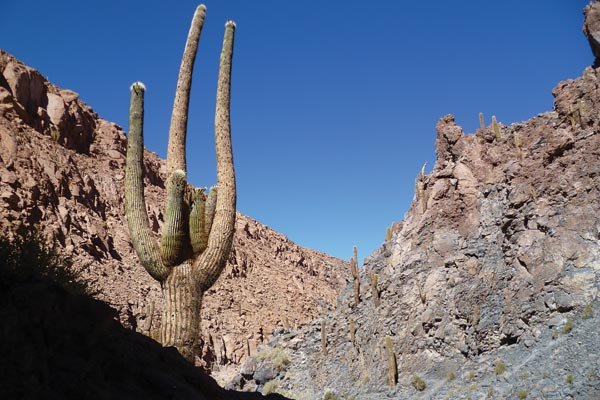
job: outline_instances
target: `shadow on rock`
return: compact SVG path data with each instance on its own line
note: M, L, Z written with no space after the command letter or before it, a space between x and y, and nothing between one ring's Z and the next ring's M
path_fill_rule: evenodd
M0 294L0 352L2 359L0 366L0 391L2 398L19 399L65 399L69 398L94 399L286 399L280 395L263 396L259 393L244 393L226 390L218 386L214 380L190 364L173 348L164 348L158 343L140 334L124 329L115 319L117 312L105 304L86 295L72 293L58 286L44 282L29 282L11 288Z

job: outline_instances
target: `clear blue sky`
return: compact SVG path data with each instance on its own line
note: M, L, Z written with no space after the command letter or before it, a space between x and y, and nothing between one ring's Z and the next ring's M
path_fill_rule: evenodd
M422 1L361 1L205 0L208 10L195 70L188 135L188 174L193 185L206 186L214 183L213 115L218 61L225 20L231 18L237 22L232 89L232 127L240 210L281 232L299 244L349 259L353 243L358 245L361 260L382 243L387 225L402 219L412 200L415 176L425 160L431 167L434 157L435 124L440 117L452 112L469 133L476 129L480 110L489 118L494 113L502 123L518 122L553 108L551 90L560 80L577 77L593 58L581 31L582 9L588 0ZM47 76L54 84L77 91L101 116L127 129L129 86L135 79L146 83L146 147L165 157L168 126L181 54L196 1L38 1L0 3L0 46Z

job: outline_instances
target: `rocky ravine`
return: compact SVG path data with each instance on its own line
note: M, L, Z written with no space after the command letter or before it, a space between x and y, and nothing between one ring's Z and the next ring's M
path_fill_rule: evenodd
M7 53L0 51L0 230L4 235L31 225L39 226L47 238L57 242L63 250L75 260L83 278L91 282L99 298L118 310L122 324L150 335L154 334L160 321L160 287L140 266L130 244L124 214L123 189L126 137L120 127L99 117L91 108L80 101L77 93L55 87L37 71L24 65ZM233 250L226 270L204 299L202 316L204 332L212 336L204 338L212 344L203 358L211 367L239 361L248 350L254 354L257 345L268 338L276 326L296 326L318 317L334 303L337 291L347 274L346 263L318 252L302 248L282 235L248 217L238 213ZM159 232L163 219L164 189L164 163L155 153L145 152L146 196L153 231Z
M338 398L351 399L413 398L434 399L600 399L600 69L587 68L581 77L560 83L554 90L555 109L519 124L491 126L466 136L450 114L437 123L436 163L430 174L419 175L415 199L403 221L396 224L392 238L367 259L361 271L361 302L356 307L351 284L341 291L336 310L323 318L328 352L324 355L320 320L298 331L284 331L270 344L288 353L292 363L267 387L296 399ZM398 385L388 386L388 352L384 344L389 335L398 366ZM372 272L377 274L381 305L375 306L370 286ZM591 21L585 28L598 36L600 23ZM588 15L600 15L599 2L588 8ZM351 341L351 324L356 327L354 346ZM241 375L233 384L239 386L245 382Z

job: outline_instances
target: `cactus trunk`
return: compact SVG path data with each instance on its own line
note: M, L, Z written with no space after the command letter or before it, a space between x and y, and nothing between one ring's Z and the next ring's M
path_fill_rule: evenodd
M160 339L163 346L171 346L176 347L183 357L193 363L195 355L199 353L200 324L199 312L201 307L202 294L194 283L191 262L185 262L177 266L173 267L170 276L163 282L162 289L164 304L160 334Z

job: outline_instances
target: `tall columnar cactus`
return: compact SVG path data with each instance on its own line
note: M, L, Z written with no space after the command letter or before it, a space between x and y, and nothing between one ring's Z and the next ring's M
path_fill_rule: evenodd
M360 276L358 268L357 252L357 248L355 245L353 248L353 256L350 260L350 268L353 278L354 300L355 306L358 306L360 299Z
M393 387L397 384L398 380L397 361L393 346L392 338L389 336L385 336L385 345L387 354L388 366L388 381L389 385Z
M378 308L380 304L380 299L378 285L378 274L374 273L371 273L371 289L373 301L375 308Z
M235 221L236 189L230 130L230 83L235 25L231 20L226 23L219 69L215 121L215 136L217 167L217 186L206 195L203 189L193 188L187 183L185 147L189 99L193 68L207 7L201 5L196 9L188 36L180 69L169 134L165 219L160 244L155 240L147 217L143 183L143 122L145 86L137 81L131 86L130 128L128 141L125 186L125 208L132 243L142 265L153 278L160 282L164 298L160 337L163 346L175 346L186 359L192 360L197 352L200 334L200 311L203 294L216 282L224 267L232 246Z
M480 128L481 130L485 130L486 128L485 123L484 116L482 112L480 112L479 115Z
M326 329L326 321L323 319L321 322L321 343L322 353L327 356L328 350L327 332Z
M495 116L492 116L492 125L495 136L497 142L500 142L502 138L499 124L498 123Z

